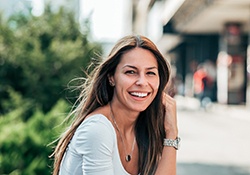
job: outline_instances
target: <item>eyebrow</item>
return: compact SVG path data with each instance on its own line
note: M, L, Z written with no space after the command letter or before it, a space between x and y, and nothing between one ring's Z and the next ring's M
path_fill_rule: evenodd
M139 69L137 67L130 65L126 65L121 68L123 68L130 67L128 68ZM158 69L156 66L152 66L152 67L145 68L148 70L154 69Z

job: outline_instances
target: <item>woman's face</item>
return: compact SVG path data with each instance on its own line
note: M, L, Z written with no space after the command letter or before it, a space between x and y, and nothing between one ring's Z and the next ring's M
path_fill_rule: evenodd
M151 103L155 97L157 93L160 82L158 67L157 61L154 55L149 51L145 49L139 48L135 48L122 55L120 63L117 66L114 76L110 77L110 79L115 86L114 90L113 101L119 105L133 111L138 112L144 111Z

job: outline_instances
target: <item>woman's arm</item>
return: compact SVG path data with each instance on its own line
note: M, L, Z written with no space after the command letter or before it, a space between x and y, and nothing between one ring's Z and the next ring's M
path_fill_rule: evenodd
M178 135L177 120L176 103L174 99L168 95L166 94L164 94L163 101L164 107L165 105L166 114L164 124L166 135L166 139L171 139L175 140L176 139ZM155 175L176 175L176 157L177 151L174 147L164 146L161 159L158 165Z

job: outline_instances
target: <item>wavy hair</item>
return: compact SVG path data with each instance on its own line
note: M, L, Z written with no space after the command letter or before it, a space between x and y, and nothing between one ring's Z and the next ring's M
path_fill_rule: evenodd
M142 175L154 174L156 170L163 148L163 139L165 135L164 126L164 108L162 104L162 94L170 78L170 65L157 48L153 42L146 37L138 35L130 35L122 38L117 42L106 59L96 67L81 86L81 92L77 101L77 105L68 117L74 117L71 125L61 136L55 149L51 156L55 158L54 163L53 175L58 175L60 166L64 154L70 141L72 138L78 126L82 123L86 116L96 109L109 103L113 96L114 87L109 85L108 76L114 75L116 68L120 61L123 54L137 47L150 51L155 57L157 61L160 80L160 83L156 97L145 111L141 112L136 122L135 127L136 137L139 150L139 160L138 164L140 173Z

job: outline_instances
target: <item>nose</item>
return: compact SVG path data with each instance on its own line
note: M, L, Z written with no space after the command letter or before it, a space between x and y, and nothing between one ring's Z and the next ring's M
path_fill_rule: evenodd
M146 76L144 74L140 74L138 77L137 82L136 80L136 85L141 86L146 86L148 83Z

